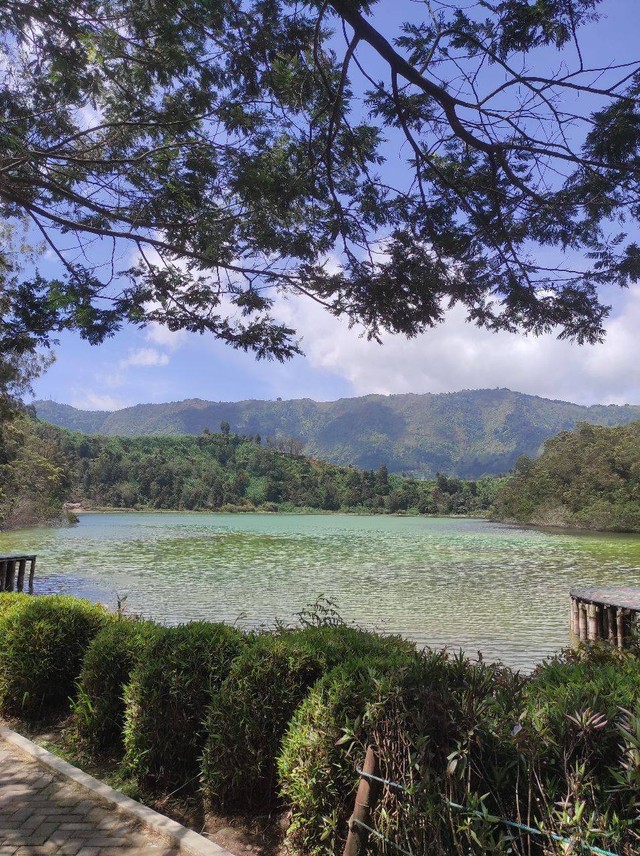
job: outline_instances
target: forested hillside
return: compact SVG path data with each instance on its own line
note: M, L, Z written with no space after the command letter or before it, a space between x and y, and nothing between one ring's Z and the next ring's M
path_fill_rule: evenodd
M546 443L543 454L535 462L524 456L517 461L513 476L497 495L495 513L497 519L545 525L572 526L596 530L625 531L640 531L640 421L627 426L610 428L581 424L574 432L564 432Z
M3 426L1 476L6 487L0 506L0 521L5 525L24 525L31 520L44 520L59 513L63 501L94 507L191 510L312 510L435 513L479 513L489 509L500 480L465 481L440 475L433 481L420 481L389 473L385 465L372 470L341 467L303 456L295 439L266 445L259 436L243 436L232 433L224 422L220 433L205 431L197 437L185 436L128 438L93 436L69 432L44 423L21 419ZM32 493L40 503L33 506Z
M65 522L66 518L63 508L70 486L70 474L68 464L61 451L59 439L63 432L58 429L40 432L32 420L25 418L13 418L0 422L0 528L17 528L39 522Z
M200 436L120 437L89 436L25 418L6 421L0 429L0 528L64 519L63 502L78 503L85 507L229 511L269 510L357 511L383 513L477 514L486 512L496 500L492 512L496 519L541 525L573 526L597 530L640 531L640 422L611 428L582 424L573 432L563 432L547 442L539 460L520 456L510 479L463 480L439 474L435 480L419 480L390 473L384 465L370 470L342 467L304 456L299 443L291 438L265 442L259 437L234 434L225 422L219 434L205 430Z
M499 389L432 395L375 395L320 403L311 400L219 402L192 400L168 404L145 404L113 412L88 412L46 401L35 402L39 418L72 430L122 436L199 434L206 428L216 431L222 420L228 422L233 433L277 438L294 437L303 442L305 454L338 464L373 470L384 464L392 472L432 479L438 472L474 480L484 475L507 473L520 455L538 456L545 441L561 431L572 430L580 420L603 425L621 425L640 419L640 406L581 406Z

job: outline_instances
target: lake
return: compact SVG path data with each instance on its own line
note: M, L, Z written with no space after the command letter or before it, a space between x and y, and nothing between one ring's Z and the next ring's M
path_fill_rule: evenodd
M170 624L197 619L232 621L245 628L293 620L298 612L321 595L335 601L343 619L386 632L400 633L423 645L448 646L526 669L568 643L569 587L579 584L640 584L640 536L580 534L522 529L474 519L337 515L211 514L81 514L79 526L67 529L32 529L0 534L0 552L37 552L36 591L73 593L114 606L119 598L126 598L126 609Z

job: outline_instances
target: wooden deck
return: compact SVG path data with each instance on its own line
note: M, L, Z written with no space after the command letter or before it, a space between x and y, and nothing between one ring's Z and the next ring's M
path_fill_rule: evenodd
M0 591L16 591L20 592L24 591L27 566L29 563L28 588L29 593L33 593L34 580L36 561L36 555L0 555Z
M622 649L640 622L640 587L622 586L613 586L599 587L575 587L570 590L571 602L571 632L582 641L606 640Z

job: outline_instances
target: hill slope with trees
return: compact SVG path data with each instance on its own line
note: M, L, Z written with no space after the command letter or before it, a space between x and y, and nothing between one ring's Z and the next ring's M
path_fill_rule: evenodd
M523 456L517 462L513 475L498 494L495 505L496 519L532 524L567 526L597 530L620 531L640 531L640 421L623 427L608 428L582 424L573 432L564 432L546 443L543 454L535 461Z
M197 399L165 404L143 404L113 412L84 411L49 401L34 402L39 418L68 429L100 434L124 436L199 434L205 429L216 430L222 421L229 423L232 431L243 435L299 439L304 445L305 454L338 464L373 470L384 464L391 472L432 479L438 472L469 479L509 472L520 455L535 457L541 452L544 442L559 432L573 429L580 421L608 426L625 424L640 419L640 406L595 405L590 407L532 396L504 389L488 389L439 394L372 395L323 403L305 399L283 401L210 402Z
M185 436L129 438L83 435L27 419L16 419L2 426L0 434L0 528L59 519L65 501L88 507L102 507L202 511L293 511L303 509L322 511L404 512L446 514L478 514L488 510L501 480L488 478L468 482L440 475L432 481L420 481L389 473L384 464L373 471L338 466L302 456L296 440L281 440L277 444L263 445L259 437L233 434L225 422L220 433L203 432L199 437Z
M301 444L292 438L263 443L260 437L233 434L223 421L220 434L205 431L199 436L108 437L84 435L25 418L15 418L0 426L0 529L63 520L65 501L91 507L210 511L359 511L369 513L483 514L490 510L496 520L537 525L569 526L595 530L640 531L640 421L618 427L604 427L581 423L574 432L563 432L547 441L538 460L521 455L510 478L464 480L439 474L432 480L419 480L388 472L386 465L367 470L339 466L301 455Z

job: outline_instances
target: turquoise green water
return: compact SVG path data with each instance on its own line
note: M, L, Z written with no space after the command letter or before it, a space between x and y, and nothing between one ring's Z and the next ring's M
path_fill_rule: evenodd
M85 514L75 529L28 529L0 535L0 552L37 552L36 591L71 591L115 606L118 596L126 596L127 609L170 623L196 619L235 621L246 628L271 623L277 618L288 621L320 594L335 600L344 619L382 630L401 633L423 645L458 647L526 669L568 642L568 588L578 584L640 584L640 536L586 535L525 530L477 520L330 515Z

